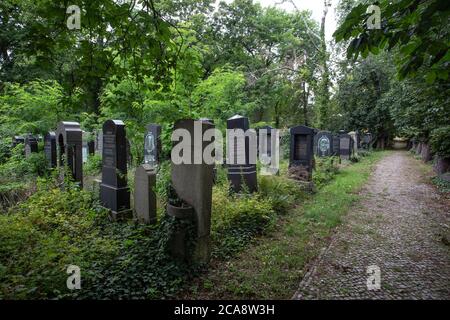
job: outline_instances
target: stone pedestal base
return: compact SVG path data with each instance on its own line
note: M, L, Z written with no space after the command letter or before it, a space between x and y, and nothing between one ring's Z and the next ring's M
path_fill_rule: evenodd
M106 185L102 183L100 186L100 200L103 206L111 210L113 216L117 217L123 215L122 212L128 212L130 207L130 192L128 187L122 188L116 188L112 186Z

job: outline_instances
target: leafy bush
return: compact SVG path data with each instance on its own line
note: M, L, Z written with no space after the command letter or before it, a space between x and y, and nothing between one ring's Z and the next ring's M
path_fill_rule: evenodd
M100 172L101 174L102 166L102 159L101 155L97 154L96 154L88 156L87 162L83 164L83 169L84 175L90 175L94 176L99 174Z
M319 188L325 184L329 181L335 176L338 171L338 161L339 161L337 157L325 157L321 158L316 158L316 166L313 172L313 181L317 188Z
M441 127L432 131L431 136L430 142L431 144L431 148L433 152L442 157L450 157L450 125L448 126Z

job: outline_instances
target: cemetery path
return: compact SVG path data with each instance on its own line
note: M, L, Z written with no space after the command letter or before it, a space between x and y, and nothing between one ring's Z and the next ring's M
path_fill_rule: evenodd
M449 199L442 195L427 183L429 170L406 152L396 151L388 155L377 164L367 184L361 192L361 201L348 213L340 227L336 231L330 244L310 266L293 299L450 299L450 211ZM368 290L367 282L369 277L367 267L377 265L380 270L380 290Z

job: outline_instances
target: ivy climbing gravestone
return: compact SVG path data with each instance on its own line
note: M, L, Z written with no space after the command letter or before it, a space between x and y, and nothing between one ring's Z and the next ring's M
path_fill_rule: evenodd
M314 129L304 126L300 125L290 129L290 159L289 166L290 176L298 180L310 181L312 178L313 161L314 155L313 151L314 143L313 141L315 132Z
M130 194L127 182L127 161L125 124L119 120L107 120L103 126L103 143L102 166L102 181L100 187L100 199L103 206L111 210L113 220L127 217L130 213Z
M56 136L55 132L48 132L44 137L44 150L46 158L48 162L48 166L51 168L55 168L57 165L57 161L56 140Z
M333 138L331 132L325 131L319 131L315 136L316 143L315 144L316 147L315 154L319 156L320 157L328 157L332 155L332 144Z
M257 138L255 130L249 130L249 118L236 115L227 120L227 158L228 178L231 183L231 186L234 192L241 192L245 187L249 192L253 192L257 190L256 156L257 152Z
M61 168L67 166L67 168L75 182L78 182L81 187L83 184L83 170L82 147L82 131L78 122L64 122L66 121L58 123L56 134L58 155L58 166ZM62 174L60 178L65 178ZM60 171L63 175L64 170Z
M193 208L194 214L193 220L195 221L196 229L196 236L192 260L199 263L207 263L210 258L211 248L210 237L211 221L212 199L213 173L214 162L210 163L206 162L203 156L205 149L212 142L203 141L202 137L208 129L213 129L214 125L208 122L197 121L190 119L176 121L174 128L174 134L171 139L176 141L172 151L171 178L173 188L179 198ZM178 132L183 132L188 136L183 136L175 138ZM183 161L174 160L180 157L182 152L183 157ZM174 251L183 252L183 250L176 250ZM175 140L178 138L182 140Z

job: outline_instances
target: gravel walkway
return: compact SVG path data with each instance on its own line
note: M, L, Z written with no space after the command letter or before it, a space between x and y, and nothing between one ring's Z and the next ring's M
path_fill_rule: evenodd
M450 210L449 199L442 196L431 186L427 183L427 174L413 157L406 152L397 151L388 155L378 163L367 184L360 194L362 199L346 217L344 222L337 230L329 246L323 250L318 259L312 264L293 298L298 299L450 299L450 248L448 239L450 234ZM374 265L380 268L380 289L368 290L367 282L370 275L367 268Z

